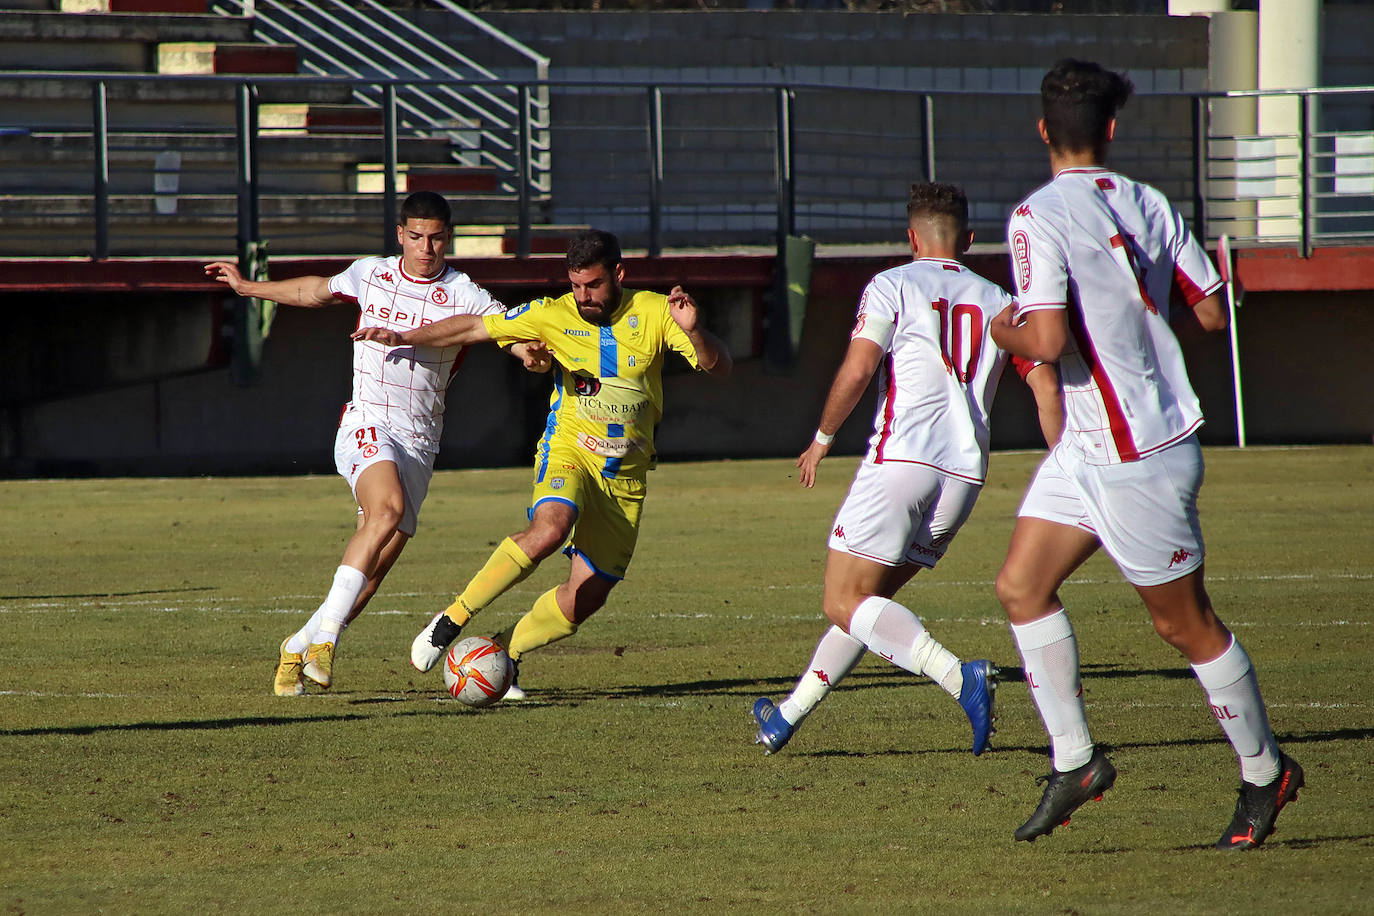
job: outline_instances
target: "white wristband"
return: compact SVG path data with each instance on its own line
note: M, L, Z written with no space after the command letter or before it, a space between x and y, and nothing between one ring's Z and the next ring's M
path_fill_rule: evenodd
M826 434L818 429L814 436L814 441L819 444L828 446L834 442L834 434Z

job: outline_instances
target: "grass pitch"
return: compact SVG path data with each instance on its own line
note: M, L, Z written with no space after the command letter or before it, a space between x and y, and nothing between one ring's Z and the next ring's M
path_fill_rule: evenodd
M319 603L353 522L346 486L335 478L0 481L6 521L0 537L0 906L6 913L337 912L700 912L1339 913L1367 911L1374 892L1374 779L1369 774L1374 719L1365 682L1374 647L1374 449L1341 448L1209 450L1202 506L1212 600L1255 659L1276 733L1309 782L1264 849L1242 854L1210 850L1233 809L1237 765L1184 662L1154 635L1141 604L1108 561L1095 556L1063 590L1079 636L1091 726L1121 771L1116 788L1045 840L1016 845L1010 836L1040 798L1034 777L1048 771L1044 735L1022 682L1003 682L993 752L973 759L963 713L938 687L868 658L775 757L753 745L749 708L757 695L783 696L807 661L823 626L818 610L826 533L856 460L828 459L814 492L798 487L790 460L669 464L654 472L636 564L608 605L574 637L527 657L521 676L533 699L472 713L444 697L438 672L419 676L407 663L410 638L524 516L527 469L438 473L417 536L368 611L343 637L333 691L290 700L270 695L277 646ZM996 454L981 503L937 571L920 574L899 597L961 658L990 657L1013 673L1019 663L991 588L1035 454ZM506 625L566 572L558 558L484 612L468 630L488 634Z

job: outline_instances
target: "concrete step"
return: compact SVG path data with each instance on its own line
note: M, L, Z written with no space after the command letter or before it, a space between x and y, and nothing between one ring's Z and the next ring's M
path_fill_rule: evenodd
M236 83L226 80L167 79L157 80L111 80L106 82L108 117L112 130L166 130L170 124L188 130L232 128L236 123ZM92 116L92 87L89 82L9 78L0 77L0 126L23 127L36 131L89 129ZM313 105L317 104L336 105L348 103L352 97L347 85L311 82L305 80L257 84L262 110L273 104ZM267 111L260 111L260 120Z
M201 41L234 43L253 41L253 21L247 18L202 14L100 13L70 13L47 11L7 10L0 17L0 41L124 42L154 45L164 42ZM66 69L61 65L53 65L45 69Z
M108 177L111 194L128 194L169 190L192 194L235 193L237 188L238 148L233 135L171 135L151 134L113 134L108 145ZM383 186L380 161L382 153L377 137L319 136L260 137L257 146L259 187L264 193L292 191L303 194L381 193ZM0 136L0 193L88 194L94 161L90 134ZM450 148L444 140L409 139L398 142L398 187L405 188L404 173L416 163L450 163Z
M237 228L236 199L230 195L199 195L178 197L174 213L159 212L156 195L117 195L110 198L110 252L112 256L224 256L234 251ZM263 195L259 205L261 233L273 255L375 253L381 249L384 229L383 201L379 195L281 195ZM0 257L52 257L89 255L94 245L93 205L90 197L25 195L0 196ZM450 199L455 211L465 222L509 225L519 218L515 200L494 194ZM547 202L540 201L539 219Z
M270 74L285 75L298 73L298 49L293 45L271 45L255 42L162 42L157 45L157 72L161 74Z
M452 193L487 193L497 190L500 176L494 168L475 166L466 167L449 165L411 165L406 174L405 188L408 193L425 190L443 194Z

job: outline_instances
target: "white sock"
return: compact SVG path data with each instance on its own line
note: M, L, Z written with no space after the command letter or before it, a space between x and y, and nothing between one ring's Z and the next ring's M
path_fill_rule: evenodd
M932 678L954 696L958 696L962 683L962 674L958 658L933 639L915 615L908 609L894 601L878 596L870 596L859 604L850 621L850 635L862 641L872 651L906 670Z
M321 605L308 620L306 624L288 639L285 647L286 651L296 654L303 654L312 643L312 638L319 628L323 619L323 605Z
M1277 743L1272 734L1252 663L1242 646L1233 636L1226 651L1213 661L1192 665L1195 675L1206 693L1211 710L1238 756L1243 780L1257 786L1267 785L1279 775L1280 765Z
M1051 741L1054 770L1065 772L1083 765L1092 757L1093 745L1086 721L1079 672L1077 644L1069 618L1062 607L1049 615L1027 624L1011 624L1012 635L1022 658L1028 687Z
M288 640L287 651L301 653L313 643L336 643L342 630L346 627L348 616L367 582L367 576L359 570L341 564L336 571L330 591L308 623Z
M832 625L821 637L808 667L802 674L790 695L779 704L779 711L788 722L794 725L799 724L854 667L865 652L865 644L846 633L842 628Z

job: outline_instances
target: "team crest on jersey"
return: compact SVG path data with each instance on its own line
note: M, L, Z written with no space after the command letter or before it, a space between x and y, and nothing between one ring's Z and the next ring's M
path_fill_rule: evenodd
M1021 292L1025 293L1029 290L1031 282L1031 268L1028 235L1023 231L1019 230L1014 233L1012 241L1013 255L1016 267L1018 286Z
M521 315L530 309L532 303L525 303L511 308L504 313L505 320L511 320Z
M1096 178L1096 184L1099 189L1103 191L1112 191L1116 189L1116 186L1112 178Z
M430 297L433 302L439 305L444 305L449 301L449 296L446 290L442 287L435 287L431 292Z
M632 330L638 328L639 320L638 316L632 316L634 315L628 317L627 321L628 325Z
M555 490L562 489L565 485L565 478L560 477L550 478L550 487Z

